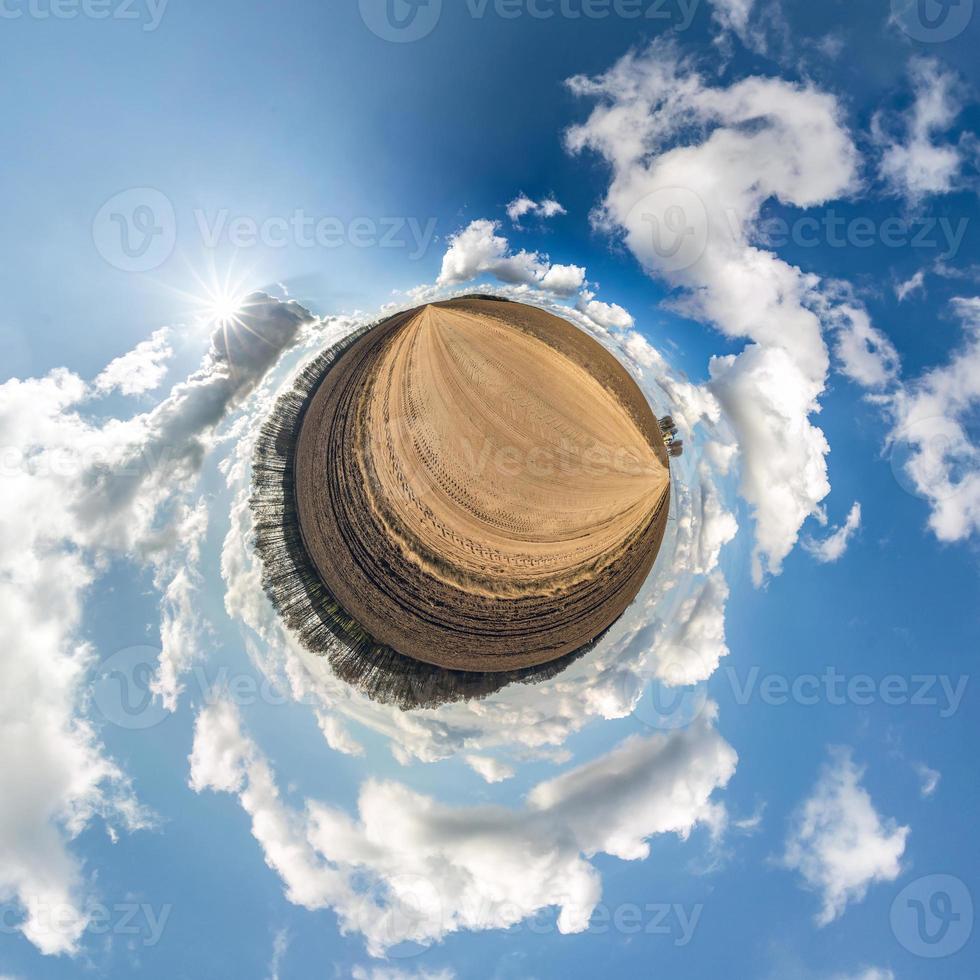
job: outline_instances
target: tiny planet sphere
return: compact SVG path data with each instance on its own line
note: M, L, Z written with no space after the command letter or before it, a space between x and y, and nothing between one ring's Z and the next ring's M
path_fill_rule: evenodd
M665 437L645 396L616 357L573 323L537 307L486 297L468 297L414 308L357 332L314 359L276 406L255 448L252 506L266 592L308 649L344 666L341 675L373 676L407 670L416 689L433 688L431 672L515 680L567 662L599 639L635 599L657 556L668 518L670 473ZM398 688L390 678L380 687Z

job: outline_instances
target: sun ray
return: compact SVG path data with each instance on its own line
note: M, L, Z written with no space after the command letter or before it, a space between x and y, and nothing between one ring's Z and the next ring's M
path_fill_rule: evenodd
M174 290L188 303L188 314L195 328L210 335L234 377L236 371L234 356L236 344L250 343L252 338L264 345L275 347L274 343L262 334L249 315L249 308L259 303L258 297L253 300L255 277L251 270L237 272L232 262L219 272L211 255L204 270L192 266L188 268L197 288L192 291L181 289Z

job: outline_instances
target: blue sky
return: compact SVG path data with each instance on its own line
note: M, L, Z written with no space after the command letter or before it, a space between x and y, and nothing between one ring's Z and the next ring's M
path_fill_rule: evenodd
M552 5L434 3L417 11L417 41L385 38L383 3L163 3L53 6L6 0L0 25L0 116L5 122L0 389L4 482L0 724L9 755L0 769L0 977L529 977L623 975L821 980L971 977L980 965L972 923L980 860L975 841L980 490L980 152L974 3L801 3L794 0L666 0L631 20L628 5ZM299 656L256 588L246 500L250 442L276 394L311 353L380 311L477 286L561 309L621 355L654 401L677 412L690 448L675 494L676 524L641 602L595 660L546 685L415 718L367 703ZM276 343L234 371L207 350L216 315L256 290L249 315ZM487 830L484 838L461 829L441 851L426 844L433 812ZM664 250L650 228L670 233L679 214L682 252Z

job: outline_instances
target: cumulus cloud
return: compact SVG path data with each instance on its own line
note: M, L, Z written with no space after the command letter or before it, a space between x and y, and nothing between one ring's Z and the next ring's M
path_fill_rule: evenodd
M123 395L137 395L156 389L166 376L168 360L174 355L170 342L171 330L165 327L154 332L149 340L141 342L131 351L115 359L99 374L94 383L97 393L105 394L118 389Z
M450 807L395 782L368 780L360 789L356 818L318 801L308 799L300 812L282 802L269 764L255 742L243 732L236 708L223 700L203 710L196 720L190 775L192 789L234 793L252 820L252 830L270 867L281 876L290 902L312 909L333 908L345 932L362 932L372 956L404 941L431 943L455 931L507 928L548 907L558 907L557 928L564 933L585 931L601 893L599 874L587 858L602 852L630 861L647 857L652 835L670 833L685 837L700 824L719 832L725 821L724 809L710 798L715 790L726 784L735 769L736 754L712 728L713 718L705 717L684 732L627 739L605 756L533 788L523 810L492 806Z
M899 374L900 360L897 350L884 333L873 326L869 315L865 309L844 303L828 312L827 318L836 330L836 340L835 351L841 372L861 386L870 389L881 389L893 383Z
M712 87L670 45L658 42L646 51L627 55L600 77L570 79L572 92L598 102L587 121L568 130L565 141L572 153L590 149L600 154L611 167L611 182L594 220L599 227L619 235L647 271L684 290L676 306L690 316L709 322L729 337L749 340L743 353L713 360L711 389L732 420L742 455L742 492L756 516L755 580L779 572L807 517L815 514L829 490L825 457L829 449L823 434L811 421L823 389L830 359L814 307L820 282L751 241L764 203L771 199L806 209L848 192L855 186L857 155L834 97L811 86L752 76L727 87Z
M654 654L663 669L658 672L658 678L675 686L693 685L707 680L718 668L720 661L729 654L725 631L725 609L729 594L729 588L723 575L716 570L704 579L694 591L681 605L677 613L677 624L657 647Z
M804 548L818 561L822 563L833 563L841 559L846 552L851 540L861 526L862 514L862 508L859 502L855 502L852 507L844 524L834 529L831 533L821 540L817 540L811 537L804 540Z
M585 315L595 324L604 329L629 330L633 328L635 322L633 316L621 306L600 301L595 298L595 292L584 288L577 299L576 309Z
M941 137L950 129L962 107L959 83L953 74L945 70L936 59L916 58L909 65L914 97L913 105L899 122L900 136L889 135L890 122L882 113L875 117L873 128L875 136L883 148L878 172L889 190L915 204L927 195L948 193L955 188L966 156L958 145L940 142Z
M5 504L0 522L0 739L19 748L0 771L0 893L25 909L19 929L43 953L74 953L87 924L83 913L58 930L45 910L57 905L85 909L85 882L70 842L101 815L113 834L117 825L131 830L148 824L151 818L138 804L122 771L106 754L86 713L86 680L97 659L96 651L80 637L83 598L111 556L147 563L163 591L163 641L176 663L183 660L193 572L203 514L189 495L215 427L231 406L247 393L307 316L304 312L255 297L269 329L259 351L242 339L217 336L200 370L174 388L154 410L123 420L94 421L85 414L90 402L110 389L123 387L131 375L116 362L91 385L67 370L57 369L42 378L11 380L0 386L0 443L3 447L2 480ZM144 349L137 358L143 366L155 357ZM164 345L159 333L151 348L160 353ZM143 371L137 386L148 384Z
M970 427L980 399L980 297L962 298L952 300L952 309L964 326L965 343L946 364L928 370L919 378L881 399L893 415L894 424L890 439L895 451L906 453L894 462L908 478L913 489L930 503L929 527L939 540L949 542L964 540L980 531L980 448Z
M712 388L737 434L742 457L741 495L753 506L756 522L752 577L760 585L766 572L777 574L797 540L800 528L808 517L820 513L819 506L830 490L825 458L830 449L823 432L809 421L809 412L816 410L812 388L803 384L793 356L782 348L751 345L741 354L711 359Z
M707 463L702 463L700 467L700 513L692 516L699 526L692 570L701 574L708 574L717 567L722 548L734 539L739 528L735 516L725 508L717 485L712 478Z
M838 747L832 750L830 761L825 765L815 788L794 819L783 856L784 865L799 872L806 886L820 894L823 906L817 916L818 925L825 926L840 917L849 903L862 901L872 883L896 880L901 871L901 861L910 829L881 818L861 782L865 771L854 764L850 750Z
M496 759L490 757L470 754L464 757L465 762L488 783L499 783L513 777L516 773L512 767Z
M747 44L751 39L749 33L749 19L754 6L754 0L710 0L712 5L714 18L723 29L732 31Z
M555 198L546 198L539 202L537 202L522 193L507 205L507 214L512 223L519 227L521 219L529 214L545 219L567 214L566 210Z
M507 239L497 234L499 223L480 218L450 237L449 246L443 258L441 271L437 281L437 286L448 286L469 281L481 275L490 274L505 283L524 285L563 296L571 295L583 286L585 281L585 268L572 265L551 264L548 258L540 253L523 250L512 254Z

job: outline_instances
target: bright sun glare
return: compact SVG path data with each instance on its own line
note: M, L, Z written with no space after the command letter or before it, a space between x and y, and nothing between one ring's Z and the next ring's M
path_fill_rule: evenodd
M220 274L212 263L203 275L199 271L191 270L198 287L195 291L183 293L191 302L193 316L199 326L210 332L218 328L226 332L244 327L242 318L248 306L247 299L253 290L248 283L250 277L247 273L236 275L231 266Z
M234 373L235 367L233 361L239 344L256 342L269 343L249 317L250 298L256 291L254 287L254 277L248 273L236 275L230 267L221 275L212 264L204 275L192 268L191 273L197 284L195 292L178 291L190 302L190 313L199 329L208 333L226 358ZM257 306L261 298L256 296L254 302Z
M203 311L202 317L212 326L228 327L240 322L240 315L244 309L246 294L242 293L220 290L210 294L202 299Z

